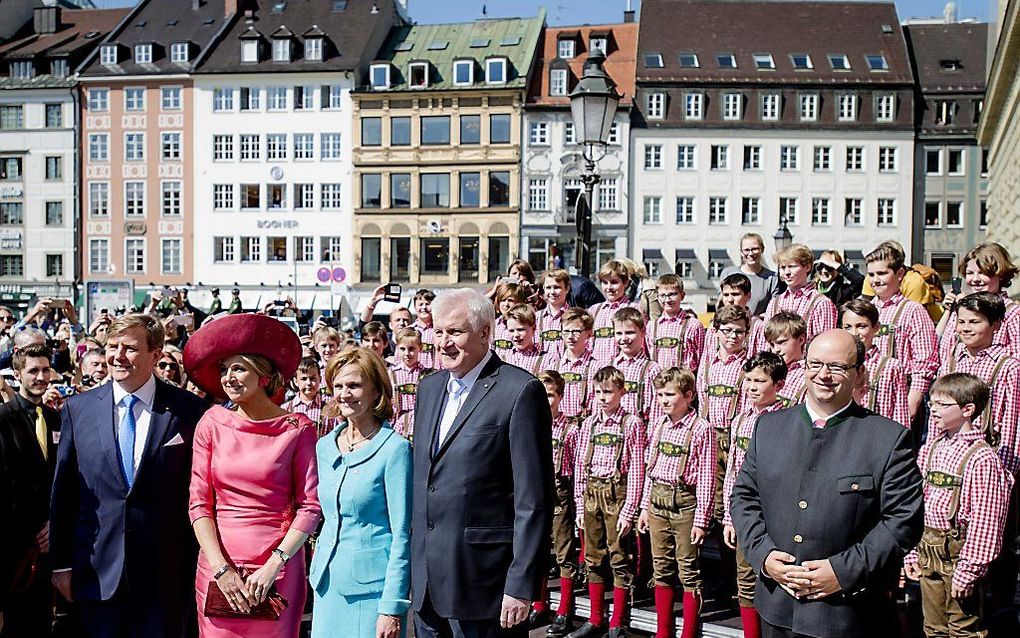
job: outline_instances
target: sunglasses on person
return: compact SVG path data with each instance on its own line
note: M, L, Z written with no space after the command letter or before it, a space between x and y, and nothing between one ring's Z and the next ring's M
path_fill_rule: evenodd
M174 362L164 361L160 361L158 364L159 369L163 370L167 369L176 371L179 367L178 363Z

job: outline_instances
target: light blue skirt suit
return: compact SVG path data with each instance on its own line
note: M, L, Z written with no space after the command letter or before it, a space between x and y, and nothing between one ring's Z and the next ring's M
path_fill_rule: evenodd
M381 431L354 452L341 454L337 445L337 438L346 424L320 439L316 447L319 479L318 493L324 519L311 564L309 579L314 592L312 638L375 638L378 615L401 616L401 636L406 635L407 615L410 604L410 523L412 491L412 460L410 444L384 422Z

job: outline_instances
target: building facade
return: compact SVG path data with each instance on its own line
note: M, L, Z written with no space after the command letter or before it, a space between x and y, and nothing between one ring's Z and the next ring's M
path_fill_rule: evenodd
M557 262L567 268L575 266L576 245L575 206L584 188L581 178L584 167L580 144L576 144L569 95L581 77L585 60L597 48L605 57L604 68L623 96L618 109L605 156L597 165L602 180L595 190L592 241L593 271L613 256L627 254L628 242L630 123L633 100L638 24L632 23L571 27L545 27L539 43L539 57L525 107L521 199L521 233L520 254L538 272Z
M7 286L5 302L22 301L22 295L73 297L72 287L81 274L76 272L78 201L76 196L79 156L75 132L78 121L77 94L72 72L126 14L127 10L77 10L54 6L38 6L12 38L0 47L0 223L0 281Z
M343 269L346 274L352 268L352 90L365 80L369 65L394 25L403 23L395 3L362 0L345 3L342 8L331 2L264 4L241 17L217 44L193 75L196 114L194 144L195 271L206 285L289 288L303 307L313 302L319 269ZM318 302L329 308L328 295L318 295Z
M987 225L988 169L986 152L977 144L976 131L984 101L987 24L968 23L908 24L904 27L921 98L918 104L918 125L915 162L914 226L916 239L922 248L924 261L938 271L944 282L955 276L959 260L970 248L983 241Z
M638 118L631 138L631 255L644 263L650 275L676 270L686 281L689 302L700 311L710 305L723 269L739 260L739 238L751 231L766 237L766 255L774 253L771 237L784 220L797 243L844 252L851 262L862 263L864 254L882 240L897 239L912 254L913 128L913 82L905 40L892 3L816 2L714 2L694 0L647 0L642 2L637 67ZM672 27L678 14L685 16L686 28L680 33Z
M523 106L545 15L543 10L537 18L480 20L472 23L404 26L394 30L370 70L368 85L353 93L354 139L354 282L372 285L383 280L431 286L487 283L502 274L520 246L520 184Z

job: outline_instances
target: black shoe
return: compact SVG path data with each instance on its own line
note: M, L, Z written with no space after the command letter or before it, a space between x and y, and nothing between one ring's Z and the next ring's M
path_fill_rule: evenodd
M549 626L546 633L547 638L562 638L572 631L574 627L573 622L571 617L563 615L556 615Z
M550 612L546 610L541 611L532 609L529 614L528 621L528 625L529 631L549 624L550 618Z
M585 622L581 627L566 636L566 638L603 638L607 635L605 627L595 626L588 622Z
M608 638L628 638L625 628L621 627L609 629Z

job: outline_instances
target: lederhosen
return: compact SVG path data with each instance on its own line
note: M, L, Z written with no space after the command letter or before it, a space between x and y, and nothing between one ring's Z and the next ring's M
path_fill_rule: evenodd
M868 393L866 402L866 406L869 411L877 413L877 406L880 384L882 375L888 363L893 357L887 354L881 355L874 374L869 376L867 387ZM892 415L883 415L890 418Z
M690 319L686 316L681 319L682 323L679 337L669 337L657 338L657 332L660 321L657 320L652 323L652 350L650 354L650 360L658 362L657 355L660 348L675 348L677 357L676 367L683 367L683 352L688 326Z
M739 399L740 388L744 375L743 369L740 373L734 386L722 384L709 385L709 373L711 366L710 362L706 362L698 372L702 375L707 396L732 396L731 401L724 421L727 425L721 426L711 425L716 429L717 457L715 496L713 516L717 521L722 521L724 514L722 494L728 456L730 440L730 424L735 416L735 410ZM707 399L700 407L700 415L707 420L709 411Z
M578 414L571 418L579 429L584 421L593 411L589 409L588 402L588 393L591 376L590 374L592 365L597 362L592 356L585 365L583 373L571 372L560 372L566 385L581 383L582 385L580 402L581 410Z
M753 607L754 592L757 575L745 556L738 542L735 555L737 596L739 606L747 608ZM740 436L739 432L748 413L745 412L738 416L739 420L733 424L731 429L732 435L731 445L738 447L746 452L750 446L751 437Z
M688 429L680 446L660 439L668 418L662 421L650 440L649 457L646 467L646 474L651 484L650 492L649 525L654 580L657 585L674 586L673 580L678 576L685 591L701 591L702 582L698 560L698 548L689 541L696 507L695 487L684 483L683 478L690 456L694 422ZM651 474L661 454L680 458L674 481L670 483L652 479Z
M589 583L604 583L601 571L607 553L615 587L630 589L634 575L634 559L632 549L633 534L619 535L616 528L619 516L627 497L627 475L622 472L620 466L624 450L627 427L633 417L627 413L621 420L619 433L605 432L593 435L589 441L584 463L579 466L588 475L586 488L583 498L585 510L584 517L585 560ZM596 446L614 446L614 461L615 471L613 476L603 478L591 476L591 464Z
M575 520L574 485L572 477L563 475L563 449L568 433L577 426L573 419L566 417L561 439L552 438L554 471L555 493L556 497L552 527L552 547L560 573L560 578L575 578L577 571L576 559L578 550L575 532Z
M592 338L597 339L613 338L615 333L612 323L612 318L613 314L611 312L610 317L610 325L593 329ZM599 314L604 306L609 305L610 302L604 302L593 315L593 319L597 320Z
M542 325L547 317L547 313L543 313L539 318L539 322L537 328L537 332L540 337L541 343L553 342L557 342L561 341L562 335L561 330L553 328L551 329L545 330Z
M634 413L639 419L644 420L644 391L648 380L646 379L648 368L652 366L653 361L649 359L643 363L639 376L639 380L633 381L625 380L624 386L627 393L635 393L636 397L635 411Z
M537 376L546 369L542 367L550 351L548 350L542 350L541 354L536 358L536 361L532 368L528 370L532 375L537 377ZM537 347L541 347L540 345Z

